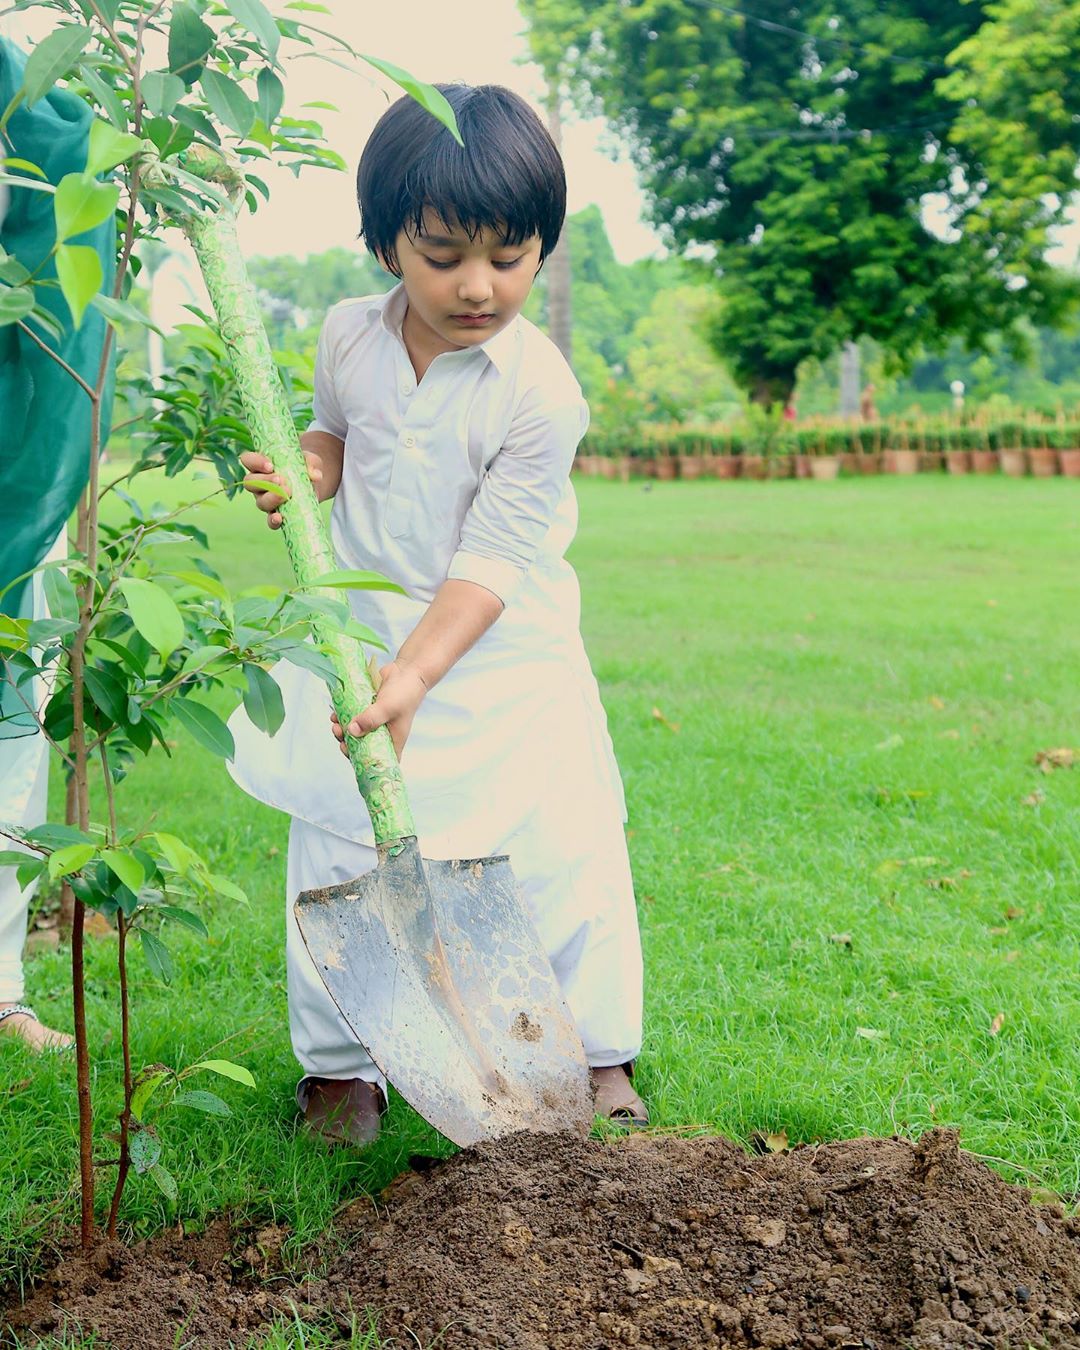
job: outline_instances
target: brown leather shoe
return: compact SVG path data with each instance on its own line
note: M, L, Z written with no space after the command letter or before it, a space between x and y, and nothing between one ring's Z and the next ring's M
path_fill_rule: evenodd
M309 1077L302 1082L298 1094L305 1124L310 1129L332 1143L364 1147L375 1141L380 1133L381 1120L387 1109L386 1099L378 1084L356 1079L339 1080Z
M595 1094L594 1103L595 1114L632 1129L643 1129L649 1125L649 1112L644 1102L632 1086L633 1061L624 1065L590 1069L590 1075Z

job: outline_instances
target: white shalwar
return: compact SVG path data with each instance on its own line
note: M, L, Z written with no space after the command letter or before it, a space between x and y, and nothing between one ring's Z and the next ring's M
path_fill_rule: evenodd
M577 383L559 351L535 326L520 317L481 346L438 355L418 384L400 332L408 299L400 285L387 295L344 301L330 311L319 339L312 425L345 441L343 477L332 509L331 532L340 566L382 572L407 593L351 591L352 609L396 654L447 578L470 580L494 592L506 605L498 620L423 699L401 762L423 856L438 859L507 854L594 1067L617 1065L636 1057L641 1045L641 955L633 888L623 829L625 803L599 694L580 636L578 579L563 556L577 529L577 507L568 471L589 417ZM286 721L273 739L256 729L241 708L230 722L237 746L231 773L248 793L291 814L286 901L290 1026L295 1053L307 1076L382 1079L336 1009L303 945L291 909L298 892L347 880L376 865L371 826L351 770L329 730L329 691L312 672L282 662L273 669L285 697Z

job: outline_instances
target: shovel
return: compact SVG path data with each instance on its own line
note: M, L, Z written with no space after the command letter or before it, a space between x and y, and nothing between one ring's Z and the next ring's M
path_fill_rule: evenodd
M373 826L377 867L347 883L301 894L294 909L304 942L336 1006L372 1059L407 1102L442 1134L461 1146L519 1130L586 1132L592 1119L592 1097L583 1047L535 929L523 908L507 857L434 862L421 857L403 779L386 727L358 739L347 737L348 755ZM297 582L313 595L335 598L335 590L317 584L336 570L335 559L239 248L235 204L243 195L243 179L221 156L194 146L184 156L184 169L211 186L218 204L216 211L192 212L178 221L194 248L220 324L255 447L271 460L291 494L281 507L285 539ZM326 621L311 625L334 666L333 704L343 728L371 702L375 695L361 643Z

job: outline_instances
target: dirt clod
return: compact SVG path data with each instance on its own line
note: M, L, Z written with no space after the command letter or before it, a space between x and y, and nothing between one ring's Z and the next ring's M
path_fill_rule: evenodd
M478 1147L395 1182L377 1208L363 1202L346 1209L332 1261L293 1288L280 1276L263 1286L279 1256L281 1230L229 1235L223 1226L195 1241L148 1243L129 1264L113 1250L90 1261L72 1255L47 1277L25 1306L7 1314L24 1340L55 1330L65 1314L115 1350L171 1344L177 1325L203 1350L227 1350L294 1305L330 1327L347 1328L352 1310L374 1306L381 1335L393 1344L460 1350L617 1350L621 1346L797 1350L1058 1350L1080 1346L1080 1225L1054 1205L1034 1206L1026 1189L1010 1185L959 1148L956 1134L937 1129L917 1141L861 1139L751 1158L725 1139L635 1136L613 1143L572 1137L519 1135Z

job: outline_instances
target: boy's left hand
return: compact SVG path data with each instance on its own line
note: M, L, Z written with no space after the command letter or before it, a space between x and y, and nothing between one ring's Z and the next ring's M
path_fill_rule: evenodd
M417 669L410 664L394 660L380 669L381 682L375 701L349 724L348 734L359 738L384 725L388 727L396 754L400 760L409 735L416 712L428 690L427 685ZM348 757L345 735L336 713L331 713L332 733L338 741L342 753Z

